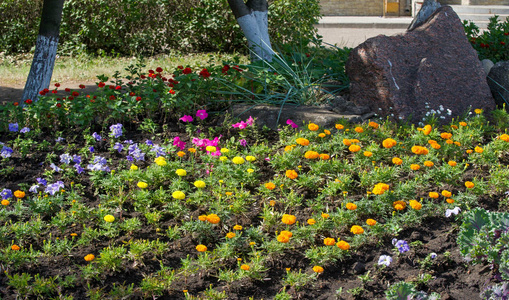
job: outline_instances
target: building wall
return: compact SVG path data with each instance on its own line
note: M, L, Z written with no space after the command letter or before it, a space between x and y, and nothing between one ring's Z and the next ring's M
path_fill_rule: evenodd
M324 16L383 16L383 4L384 0L320 0L321 11ZM470 5L509 5L509 0L470 0ZM406 0L400 0L400 16L407 16L411 15L411 12L405 10ZM462 0L439 0L437 1L443 5L461 5ZM389 2L398 2L398 0L386 0ZM397 13L389 15L398 15Z

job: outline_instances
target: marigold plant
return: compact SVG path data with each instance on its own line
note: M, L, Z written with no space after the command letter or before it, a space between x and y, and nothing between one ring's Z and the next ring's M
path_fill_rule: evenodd
M287 177L291 179L296 179L298 177L298 173L294 170L287 170L285 174L286 176Z
M11 246L11 250L15 251L19 251L21 249L18 245L14 244Z
M426 147L420 146L413 146L411 149L411 150L414 154L421 155L425 155L429 153L429 151Z
M178 176L183 177L187 175L187 171L183 169L177 169L175 172Z
M446 132L444 132L440 134L441 138L447 140L447 139L451 139L452 135L453 134Z
M465 187L467 187L469 189L473 188L475 185L474 183L470 181L466 181L465 183Z
M218 215L214 214L210 214L208 215L207 216L207 221L212 224L218 224L220 221L220 217Z
M402 210L406 208L406 203L404 201L398 200L396 201L394 201L393 204L394 209L400 211L398 210Z
M382 144L384 148L391 148L397 145L397 144L396 140L395 140L391 138L386 138L388 139L383 140Z
M352 152L356 152L360 151L361 147L358 145L353 144L349 146L349 151Z
M167 164L167 162L165 158L166 157L160 156L156 158L155 159L154 161L157 165L162 166L166 166Z
M416 164L411 164L410 166L411 170L412 170L416 171L420 169L420 165Z
M501 140L507 142L509 142L509 135L507 134L503 134L498 138Z
M5 199L3 199L0 203L4 206L6 206L10 204L10 201L9 201Z
M320 156L318 152L314 151L306 151L304 155L305 158L308 159L315 159L319 157Z
M323 267L319 266L314 266L313 269L314 272L317 273L323 273L324 271Z
M232 232L228 232L226 235L226 237L230 239L235 237L236 235L236 234Z
M346 206L347 209L350 210L355 210L357 209L357 205L353 203L347 203Z
M13 193L15 197L20 199L25 197L25 192L18 190L17 190Z
M185 199L186 195L181 191L174 191L172 194L172 196L174 199L181 200Z
M423 164L424 166L429 167L433 167L434 165L434 163L430 161L425 161Z
M336 243L334 238L325 238L323 242L326 246L332 246Z
M241 157L236 156L236 158L235 156L232 160L233 163L238 165L246 163L245 162L245 160Z
M420 210L422 208L422 204L419 202L415 200L410 200L409 203L410 207L411 207L415 210Z
M337 242L336 246L342 250L346 250L345 251L350 249L350 244L345 241L341 240Z
M307 220L307 223L310 225L312 225L316 224L316 220L311 218Z
M103 220L109 223L114 222L115 218L113 215L107 214L109 215L105 215L103 219L105 219Z
M296 143L302 146L308 146L310 142L308 142L310 141L304 138L297 138L296 141Z
M319 127L318 125L314 123L310 123L308 126L308 129L311 131L316 131L320 128Z
M141 181L137 183L137 186L142 189L144 189L148 187L148 184L144 182Z
M368 126L373 128L375 129L379 128L379 124L375 122L371 121L368 123Z
M377 221L373 219L367 219L366 222L367 225L372 226L376 225L377 223Z
M95 255L91 254L89 254L85 256L84 259L85 261L89 262L95 259Z
M452 196L452 193L451 192L447 190L443 190L441 193L444 197L448 198Z
M194 186L197 188L202 189L200 188L204 188L206 187L206 183L205 182L201 180L198 180L194 182Z
M270 190L274 190L276 186L275 185L274 183L270 182L267 183L266 182L264 186L268 189Z
M456 166L457 164L457 162L455 161L450 160L452 161L448 161L448 165L452 167Z
M364 229L360 226L356 225L353 225L350 230L353 234L360 234L364 233Z
M422 131L425 135L429 135L432 130L432 126L431 125L428 125L424 126L424 127Z
M291 225L295 223L296 221L296 216L288 214L284 214L282 217L282 223L286 224L287 225Z
M363 154L365 157L372 157L373 155L373 153L369 151L364 151Z
M336 124L335 127L337 130L341 130L344 129L344 125L340 124Z
M245 271L246 271L250 270L250 266L246 264L242 264L240 268Z
M372 191L373 194L377 195L381 195L383 194L389 189L389 185L388 185L384 183L379 183L377 184L376 184Z
M330 155L326 154L320 154L320 159L322 160L326 160L330 159Z
M403 163L402 159L399 158L399 157L396 157L392 158L392 163L394 163L396 165L401 165Z
M354 130L358 133L363 133L364 131L364 129L363 128L358 126L357 128L356 126Z
M201 244L196 246L196 250L199 252L203 252L207 251L207 247L204 245Z

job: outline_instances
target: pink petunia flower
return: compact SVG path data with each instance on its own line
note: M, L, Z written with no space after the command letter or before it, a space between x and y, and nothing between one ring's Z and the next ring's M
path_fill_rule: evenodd
M199 119L203 120L208 117L208 115L206 111L207 110L198 110L196 113L196 117L201 118Z
M288 124L286 125L289 125L293 128L298 128L298 125L294 123L291 119L288 119L286 123Z
M180 121L187 122L191 122L193 121L193 117L189 115L185 115L179 119Z

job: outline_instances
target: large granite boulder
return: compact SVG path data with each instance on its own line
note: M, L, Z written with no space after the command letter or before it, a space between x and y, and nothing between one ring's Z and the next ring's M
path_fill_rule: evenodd
M494 98L497 105L501 107L505 102L506 106L506 109L509 109L509 61L499 61L491 68L487 78L489 86L492 92Z
M483 68L476 52L468 42L461 21L451 7L445 6L437 9L426 22L413 30L403 34L389 37L381 35L370 39L352 50L346 65L347 74L350 78L350 100L357 105L366 106L383 117L388 116L417 123L422 121L431 111L442 112L438 117L444 122L461 115L468 109L481 108L488 112L496 107L489 88Z

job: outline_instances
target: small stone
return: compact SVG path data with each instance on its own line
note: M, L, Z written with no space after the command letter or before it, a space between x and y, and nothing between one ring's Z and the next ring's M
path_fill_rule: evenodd
M506 109L509 109L509 105L505 101L509 102L509 61L499 61L492 67L487 78L488 84L490 88L494 98L497 106L501 107L506 103Z
M365 264L361 262L355 262L352 269L353 269L354 274L362 274L366 272Z
M494 65L493 61L492 61L489 59L483 59L481 62L482 65L486 75L488 75L489 74L491 69Z

